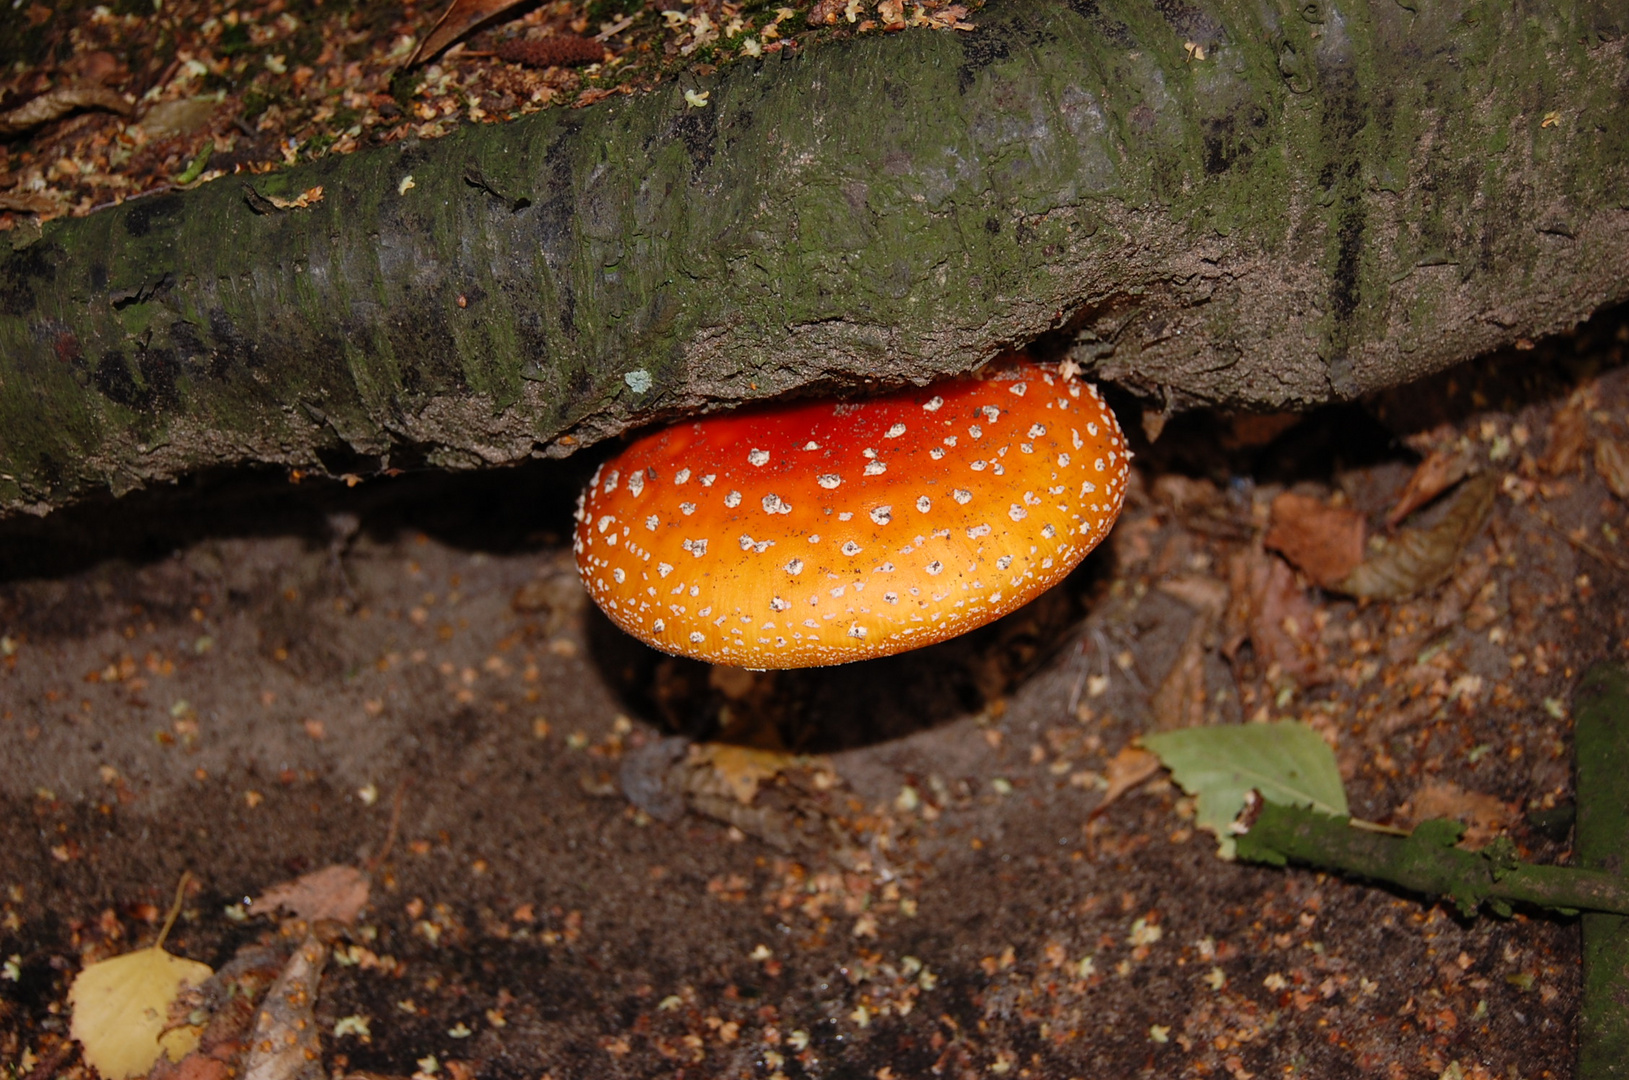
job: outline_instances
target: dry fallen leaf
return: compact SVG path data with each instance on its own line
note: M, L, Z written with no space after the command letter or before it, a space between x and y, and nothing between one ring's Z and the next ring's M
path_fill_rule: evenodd
M11 211L42 215L54 215L62 209L64 204L52 194L47 192L8 192L0 194L0 211Z
M1550 475L1559 475L1576 470L1581 463L1588 437L1588 415L1595 405L1596 396L1594 383L1581 386L1572 393L1566 405L1555 413L1550 422L1547 451L1539 463Z
M802 759L786 754L721 743L692 744L689 757L693 764L709 766L713 777L737 800L744 805L751 803L761 785L771 780L781 772L794 766Z
M1137 746L1128 744L1118 752L1108 765L1106 778L1108 785L1102 800L1089 814L1089 821L1098 818L1116 801L1154 775L1162 767L1159 757L1150 751Z
M67 996L72 1013L70 1033L82 1046L85 1060L106 1080L122 1080L147 1074L162 1056L177 1062L198 1045L201 1028L190 1026L171 1027L170 1008L186 988L201 985L214 974L209 965L169 954L161 946L178 913L189 875L184 875L176 899L154 946L89 965L74 979Z
M1316 609L1294 571L1283 560L1257 549L1239 555L1231 569L1235 601L1228 613L1230 652L1247 637L1263 669L1277 668L1305 688L1328 679L1328 673L1321 662L1317 640L1314 635Z
M1150 704L1157 730L1168 731L1204 724L1207 699L1204 674L1204 640L1210 629L1212 618L1210 611L1195 617L1173 664L1152 697Z
M1410 514L1456 484L1468 474L1473 460L1471 452L1466 448L1452 451L1433 450L1418 466L1386 517L1388 528L1394 528Z
M409 58L405 67L411 68L432 57L458 40L482 23L517 5L520 0L453 0Z
M321 202L324 197L323 185L318 185L306 190L296 197L292 198L265 195L252 185L247 183L241 186L246 203L255 213L265 215L280 213L295 209L304 209Z
M332 865L270 887L253 904L257 912L270 913L282 909L310 922L329 919L351 925L368 901L370 888L366 876L357 868L344 865Z
M1191 575L1172 579L1162 580L1157 586L1159 590L1173 597L1207 617L1213 617L1221 613L1229 601L1228 584L1214 577Z
M1422 784L1409 801L1408 819L1415 823L1441 818L1461 821L1468 826L1463 840L1466 845L1473 848L1481 847L1507 828L1514 819L1517 809L1491 795L1466 790L1451 781L1433 780Z
M1484 473L1465 481L1442 520L1430 528L1405 529L1343 578L1329 587L1357 598L1399 600L1413 596L1437 584L1451 572L1465 546L1478 534L1491 513L1499 484L1497 475Z
M1363 561L1365 526L1362 516L1348 508L1330 506L1315 498L1287 491L1276 498L1271 507L1272 522L1264 541L1265 547L1279 552L1321 586L1328 587L1339 581Z
M1613 494L1622 500L1629 501L1629 445L1623 441L1603 437L1596 442L1594 461L1596 470Z
M160 139L189 134L202 129L221 106L221 102L212 95L206 95L157 103L145 111L138 126L150 139Z
M80 108L95 108L111 111L126 117L133 115L133 106L118 93L101 85L75 84L50 90L0 114L0 137L13 135L49 122Z
M322 201L324 197L324 189L322 185L318 185L304 191L293 199L287 199L269 195L268 200L274 207L282 210L293 209L304 209Z

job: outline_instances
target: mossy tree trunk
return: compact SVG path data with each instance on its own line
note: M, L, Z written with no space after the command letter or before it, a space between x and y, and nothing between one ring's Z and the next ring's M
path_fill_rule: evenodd
M1615 0L993 0L971 33L905 31L746 62L651 93L248 178L233 177L58 224L0 261L0 512L43 511L101 488L118 492L208 466L262 461L362 471L409 459L459 467L565 452L658 416L808 387L929 379L1062 329L1087 367L1166 403L1283 406L1342 399L1413 378L1517 338L1558 330L1629 294L1629 17ZM320 184L323 198L302 210L271 206Z

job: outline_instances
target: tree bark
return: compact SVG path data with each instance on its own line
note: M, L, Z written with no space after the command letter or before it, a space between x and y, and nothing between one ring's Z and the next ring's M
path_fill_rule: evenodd
M1629 294L1629 62L1618 0L1000 0L980 11L975 33L903 32L736 63L645 95L332 159L270 175L233 177L54 225L0 262L0 512L44 511L101 488L117 493L207 466L256 461L361 472L407 461L464 467L563 453L655 418L792 391L932 379L1049 335L1097 373L1169 405L1302 406L1397 384L1515 340L1560 330ZM322 197L301 210L274 206L320 184Z

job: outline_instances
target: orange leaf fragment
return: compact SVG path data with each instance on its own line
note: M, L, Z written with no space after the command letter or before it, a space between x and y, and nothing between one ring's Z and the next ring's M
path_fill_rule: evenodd
M1387 526L1393 528L1415 511L1431 501L1465 477L1469 472L1472 461L1469 451L1455 451L1433 450L1418 466L1386 517Z
M746 805L752 802L759 788L783 771L796 765L799 759L791 755L721 743L695 744L691 750L691 762L710 766L715 776L740 803Z
M332 920L347 924L353 923L369 899L370 887L366 876L354 866L332 865L269 887L253 904L257 911L271 912L282 909L308 921Z
M1363 561L1365 524L1361 515L1348 508L1330 506L1313 497L1287 492L1275 498L1271 508L1272 524L1264 540L1265 547L1279 552L1321 586L1330 587L1341 580Z
M1128 744L1118 752L1108 765L1107 774L1108 787L1101 802L1089 813L1089 820L1095 820L1111 805L1123 796L1152 777L1162 766L1158 756L1142 747Z
M1464 841L1473 848L1483 846L1510 825L1516 814L1515 808L1492 795L1467 790L1450 781L1432 780L1420 785L1410 800L1410 819L1416 823L1439 818L1457 820L1468 826Z

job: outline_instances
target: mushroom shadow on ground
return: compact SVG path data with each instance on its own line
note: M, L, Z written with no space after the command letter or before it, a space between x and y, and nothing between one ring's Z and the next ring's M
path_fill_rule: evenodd
M697 740L710 739L802 753L829 753L889 741L985 710L1051 661L1072 640L1078 624L1115 577L1112 546L1104 544L1053 589L1006 617L947 641L892 656L836 666L753 672L660 653L620 630L596 607L588 604L584 628L589 657L630 714L657 727Z

